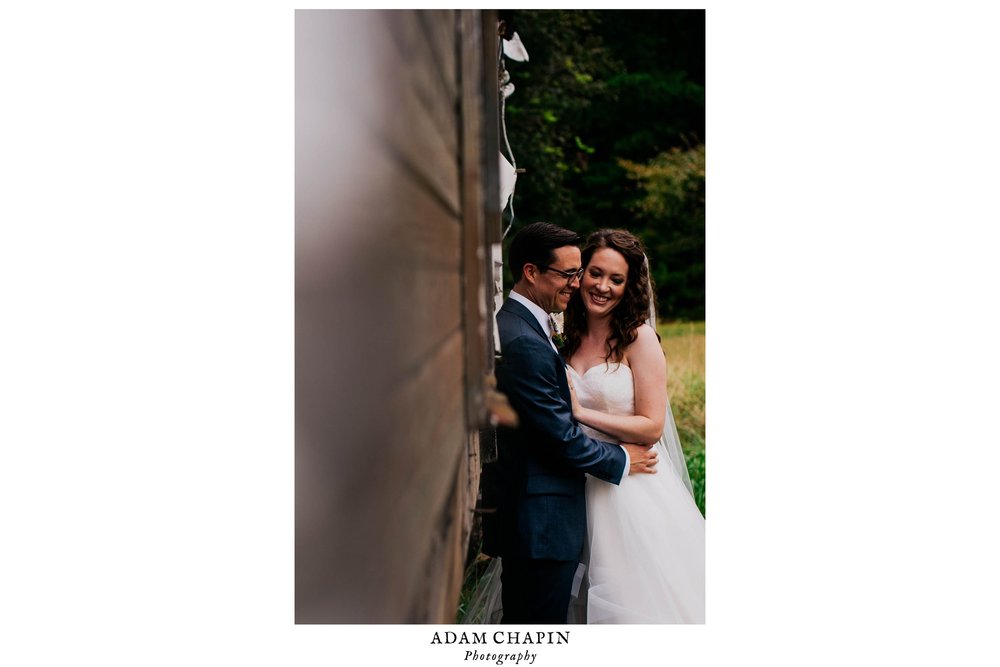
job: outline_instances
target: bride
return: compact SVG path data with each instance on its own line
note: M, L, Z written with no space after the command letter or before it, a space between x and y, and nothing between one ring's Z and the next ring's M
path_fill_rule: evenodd
M586 623L704 623L704 520L695 502L666 394L666 365L659 339L653 327L652 292L647 262L640 241L625 230L601 230L591 235L581 255L585 269L579 290L573 296L565 315L566 344L563 351L574 392L574 415L590 436L604 440L643 443L657 442L662 470L657 475L627 476L618 487L593 479L586 485L588 528L584 583L572 608L577 617L585 613Z
M593 478L585 485L588 534L583 556L583 579L570 609L570 622L596 624L705 623L705 521L696 504L666 393L666 362L656 333L651 281L641 241L625 230L602 230L590 235L581 256L585 272L564 316L566 342L562 350L572 391L574 416L589 436L607 441L633 443L656 443L661 463L659 474L626 476L618 487ZM482 577L463 618L463 623L500 622L500 559L494 558Z

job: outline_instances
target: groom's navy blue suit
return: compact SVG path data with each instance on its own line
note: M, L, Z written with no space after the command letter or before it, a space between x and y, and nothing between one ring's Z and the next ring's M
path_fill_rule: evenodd
M572 581L586 536L585 472L616 485L623 475L627 459L621 446L586 437L572 417L570 392L564 362L552 347L545 331L527 308L512 299L505 302L496 316L501 346L501 358L496 369L498 389L506 395L519 417L518 429L498 428L498 459L487 482L498 511L486 525L487 552L503 557L503 602L505 623L565 623Z

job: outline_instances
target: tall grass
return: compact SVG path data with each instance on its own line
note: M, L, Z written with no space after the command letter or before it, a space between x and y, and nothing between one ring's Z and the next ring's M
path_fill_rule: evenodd
M682 448L684 452L697 503L704 516L705 507L705 322L660 322L657 328L661 338L661 345L667 360L667 389Z

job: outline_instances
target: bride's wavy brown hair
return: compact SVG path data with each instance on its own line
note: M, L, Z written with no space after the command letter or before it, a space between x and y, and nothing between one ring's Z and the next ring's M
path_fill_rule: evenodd
M652 292L652 284L643 246L639 239L627 231L618 229L602 229L590 235L582 252L582 262L584 267L588 266L594 253L600 248L610 248L620 253L626 260L628 267L625 290L622 299L611 313L611 335L607 340L605 361L621 362L625 349L637 338L637 329L648 319L650 311L650 294L646 288L647 283ZM565 314L564 327L566 343L562 351L564 358L569 359L580 346L582 336L587 330L586 312L579 289L573 293Z

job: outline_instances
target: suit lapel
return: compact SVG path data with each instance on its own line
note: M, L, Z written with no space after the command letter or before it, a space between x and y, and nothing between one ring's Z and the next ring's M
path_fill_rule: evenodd
M536 318L527 308L517 301L507 298L501 308L501 310L505 311L512 315L519 317L528 323L544 340L548 341L549 339L547 335Z

